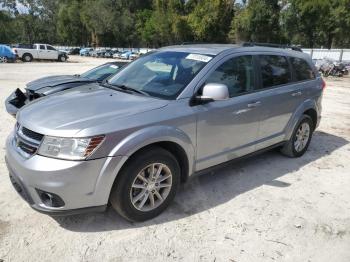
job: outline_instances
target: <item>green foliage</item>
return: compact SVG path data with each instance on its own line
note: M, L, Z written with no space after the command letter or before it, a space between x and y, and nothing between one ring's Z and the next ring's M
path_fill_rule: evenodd
M233 20L231 25L232 29L231 34L237 42L245 41L262 42L272 42L277 43L281 42L281 38L279 22L280 7L277 0L252 0L248 2L247 7L238 7L237 14Z
M0 0L0 42L10 43L19 42L46 42L56 44L106 46L125 46L132 47L141 46L158 47L164 45L195 41L200 42L215 42L219 43L248 41L299 44L306 47L350 47L350 0L248 0L242 1L226 0L54 0Z
M195 39L199 41L218 42L225 42L230 28L230 24L233 16L233 1L229 0L204 0L198 2L195 6L192 12L189 14L188 19L191 28L192 28Z
M3 10L0 10L0 43L8 43L12 41L12 39L16 37L15 22L13 18L11 17L9 13Z

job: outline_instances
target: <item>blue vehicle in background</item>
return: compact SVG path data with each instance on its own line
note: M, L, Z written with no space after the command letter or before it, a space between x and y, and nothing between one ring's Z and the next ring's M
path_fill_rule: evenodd
M15 62L16 58L16 54L15 53L10 47L6 45L0 44L0 63Z
M82 56L90 56L90 52L94 51L93 50L93 48L83 48L79 51L79 55Z

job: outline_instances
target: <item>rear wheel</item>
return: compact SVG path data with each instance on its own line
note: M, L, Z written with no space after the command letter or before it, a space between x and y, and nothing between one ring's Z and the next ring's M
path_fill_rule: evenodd
M33 58L31 54L24 54L22 57L22 61L25 62L30 62L34 59Z
M0 56L0 63L7 63L8 61L7 57L4 56Z
M310 143L312 137L313 129L313 122L310 116L306 115L303 115L296 127L289 141L285 144L281 150L282 153L287 156L292 157L299 157L303 155L306 151Z
M159 147L154 147L144 151L140 152L129 160L118 176L111 193L110 201L114 209L125 218L131 221L144 221L155 217L165 210L174 198L180 182L180 167L175 157L169 152Z

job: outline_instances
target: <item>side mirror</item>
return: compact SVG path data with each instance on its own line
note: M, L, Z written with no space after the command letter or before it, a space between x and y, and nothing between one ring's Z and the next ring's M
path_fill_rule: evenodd
M208 83L203 87L202 91L202 95L194 97L194 101L192 101L192 105L199 104L205 104L210 102L217 101L225 100L229 99L229 93L228 88L225 84L215 83Z

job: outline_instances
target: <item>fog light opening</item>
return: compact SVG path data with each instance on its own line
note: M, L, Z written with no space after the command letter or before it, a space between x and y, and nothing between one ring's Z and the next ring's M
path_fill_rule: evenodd
M61 207L65 205L64 201L57 195L52 193L47 192L37 189L36 189L41 200L46 206L53 207Z

